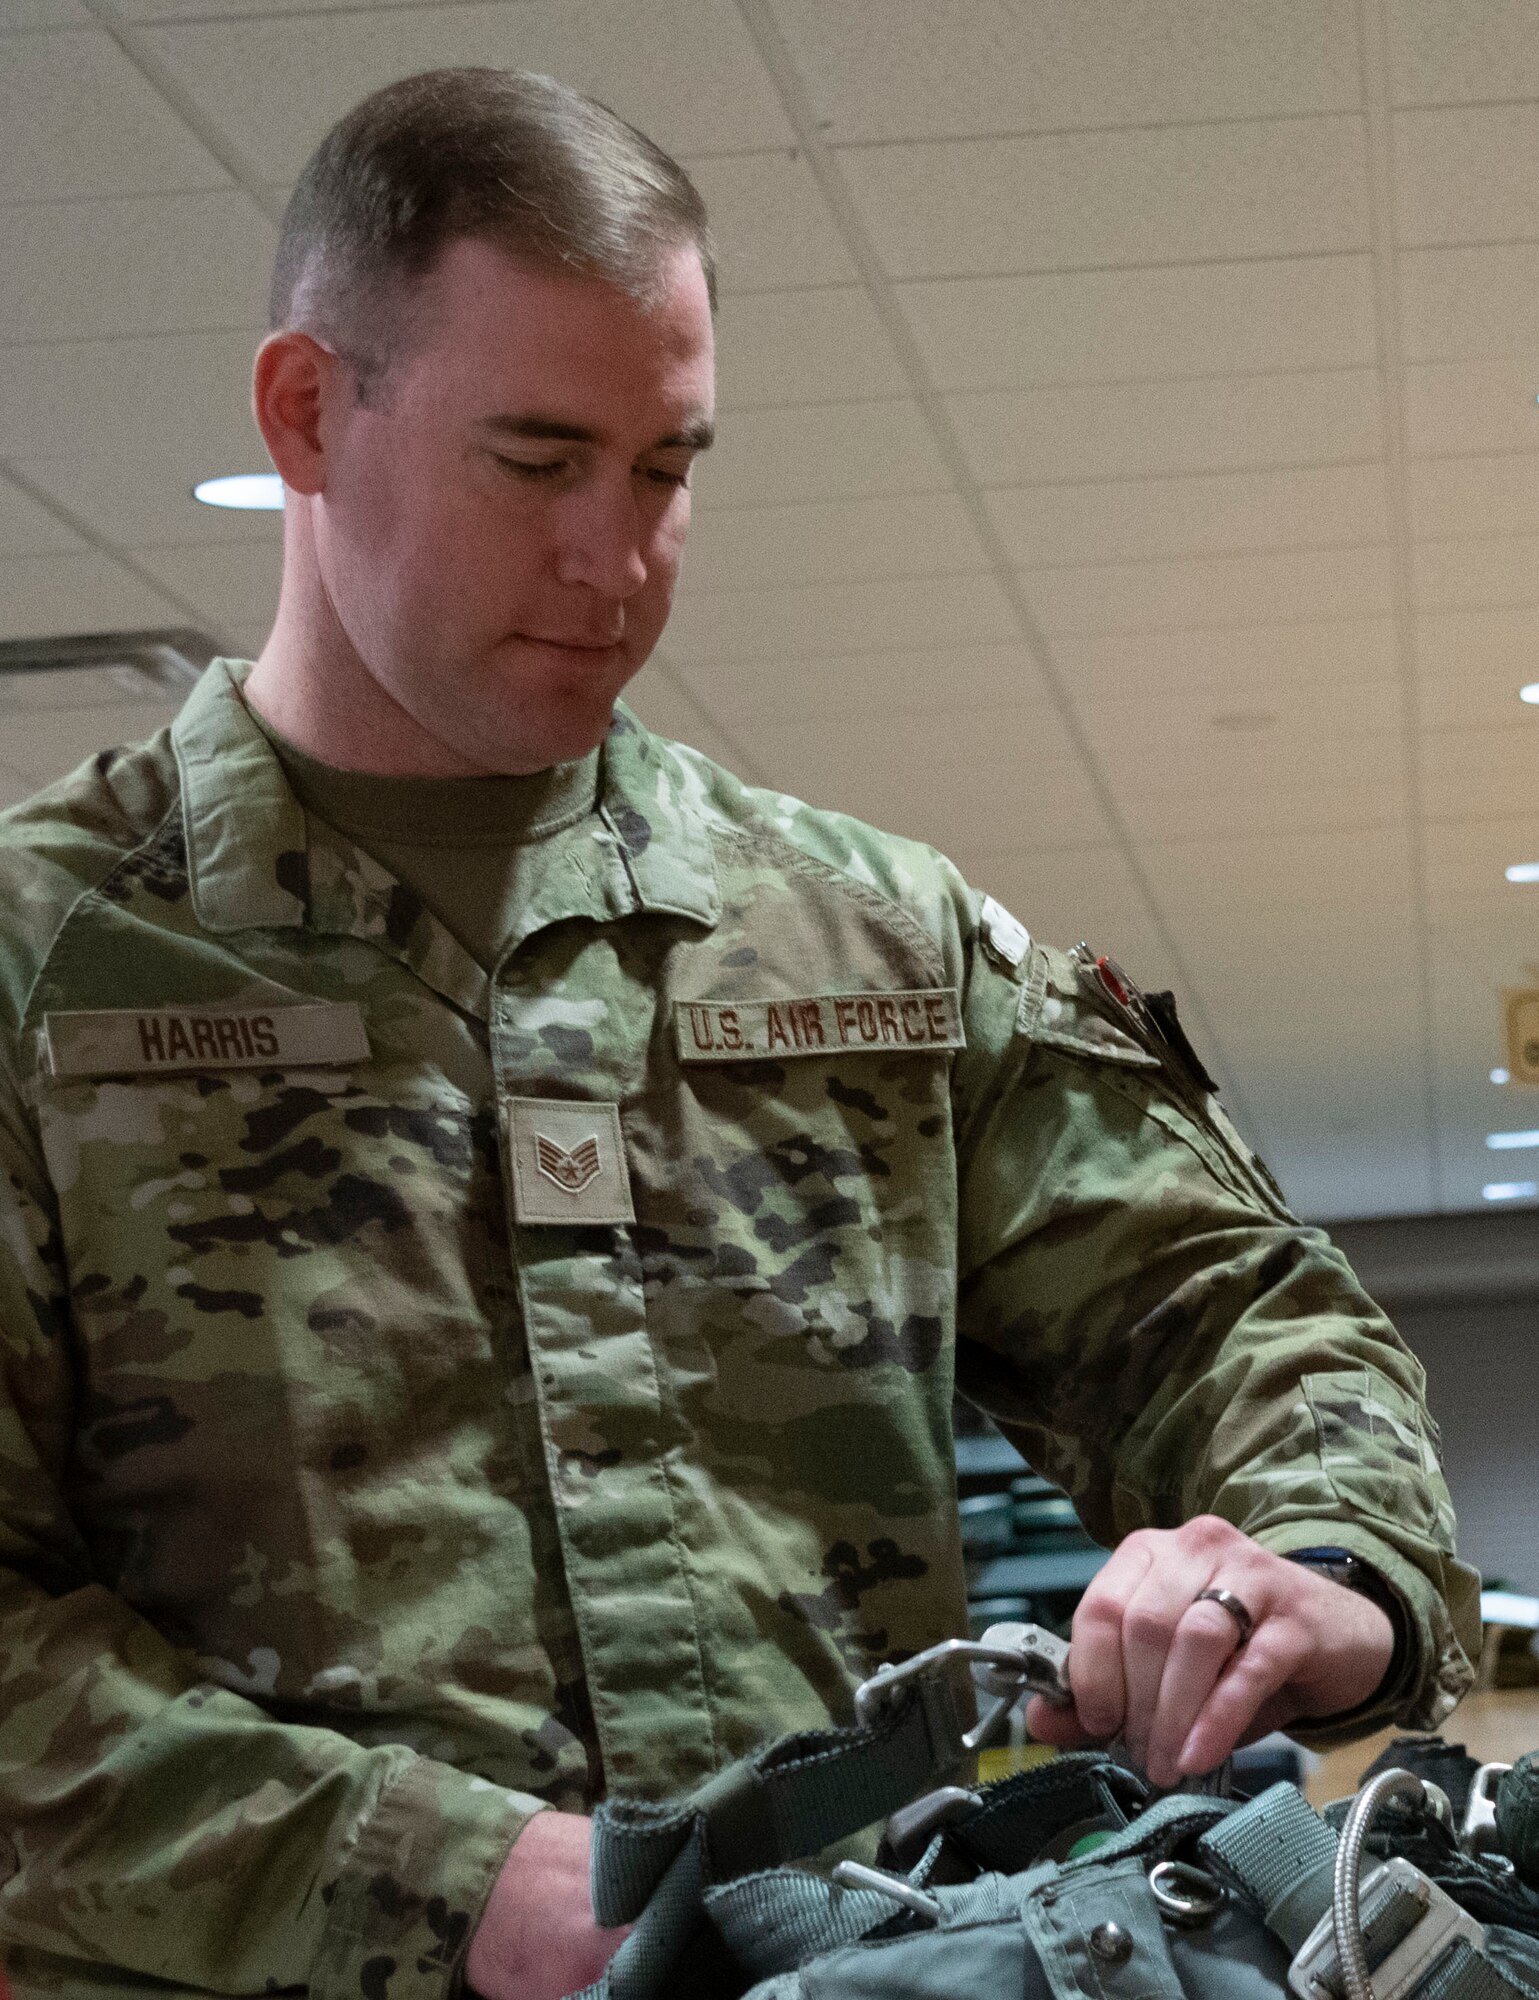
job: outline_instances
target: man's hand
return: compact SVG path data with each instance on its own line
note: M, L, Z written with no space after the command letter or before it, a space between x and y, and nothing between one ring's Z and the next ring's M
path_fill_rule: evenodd
M516 1840L501 1871L470 1945L465 1972L470 1989L487 2000L556 2000L579 1991L598 1977L628 1933L625 1928L602 1930L595 1925L589 1887L590 1820L547 1809L530 1820Z
M1074 1709L1055 1709L1038 1697L1026 1712L1032 1736L1064 1748L1120 1736L1151 1782L1162 1788L1213 1769L1237 1746L1296 1720L1346 1711L1373 1696L1392 1660L1394 1634L1389 1616L1374 1602L1268 1551L1221 1518L1203 1515L1173 1531L1141 1530L1127 1536L1089 1587L1073 1619L1070 1664ZM1210 1587L1234 1593L1253 1618L1253 1633L1243 1647L1237 1620L1218 1603L1193 1601Z

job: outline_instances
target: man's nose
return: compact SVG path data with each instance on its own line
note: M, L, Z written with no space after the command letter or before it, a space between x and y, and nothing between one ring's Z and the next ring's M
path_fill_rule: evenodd
M629 480L623 484L606 482L592 484L572 499L561 520L556 558L560 582L582 585L616 602L628 599L646 583L649 571L643 546L644 518Z

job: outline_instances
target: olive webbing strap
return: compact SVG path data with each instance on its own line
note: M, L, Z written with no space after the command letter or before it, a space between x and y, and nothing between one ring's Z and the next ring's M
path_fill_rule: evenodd
M961 1722L949 1682L938 1676L919 1679L871 1725L789 1736L720 1772L692 1795L663 1805L613 1799L600 1804L593 1821L591 1884L594 1915L603 1927L636 1922L603 1978L582 2000L647 2000L663 1991L700 1928L706 1888L811 1855L884 1817L920 1793L950 1780L962 1765Z

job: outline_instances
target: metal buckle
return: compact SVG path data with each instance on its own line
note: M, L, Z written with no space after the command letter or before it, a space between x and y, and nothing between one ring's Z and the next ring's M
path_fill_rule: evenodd
M854 1703L857 1720L863 1727L873 1722L897 1690L917 1677L935 1674L955 1659L972 1662L974 1678L982 1690L998 1698L976 1727L962 1734L961 1745L970 1754L984 1745L1005 1715L1027 1694L1038 1693L1058 1707L1073 1703L1068 1684L1069 1644L1044 1628L1023 1623L1004 1623L988 1628L981 1640L950 1639L930 1647L897 1665L885 1666L856 1689Z
M1485 1944L1485 1928L1410 1862L1396 1856L1378 1865L1363 1880L1361 1895L1363 1912L1369 1927L1397 1892L1421 1906L1410 1927L1371 1970L1373 2000L1407 2000L1435 1962L1462 1938L1476 1951ZM1332 1912L1326 1911L1292 1961L1288 1973L1288 1991L1300 2000L1335 2000L1347 1987L1337 1955Z

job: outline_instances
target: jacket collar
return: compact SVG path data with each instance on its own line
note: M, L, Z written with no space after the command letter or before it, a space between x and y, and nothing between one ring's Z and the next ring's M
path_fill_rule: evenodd
M212 663L189 696L171 731L181 777L191 896L199 923L215 934L251 928L301 928L364 939L396 958L456 1005L484 1017L487 1012L487 976L413 892L351 840L307 815L291 791L275 752L247 710L240 689L250 663L221 659ZM550 924L579 916L602 922L644 911L678 915L711 927L720 916L721 898L703 812L703 784L686 763L620 704L603 750L598 814L553 836L540 849L543 862L506 949L510 951Z

